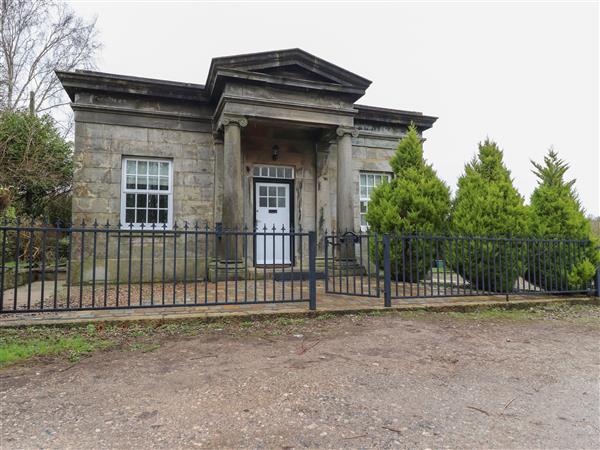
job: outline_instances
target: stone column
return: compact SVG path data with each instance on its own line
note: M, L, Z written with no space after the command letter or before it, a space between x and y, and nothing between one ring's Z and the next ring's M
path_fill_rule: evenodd
M354 215L354 181L352 151L352 137L358 136L358 131L353 128L339 127L336 131L338 137L337 146L337 216L336 220L338 233L343 233L347 231L354 231L355 216ZM340 257L344 259L354 259L354 242L348 239L340 248Z
M222 223L223 186L224 182L224 159L223 138L222 133L214 133L213 138L213 145L215 158L214 165L214 175L213 184L214 193L213 202L214 214L213 227L216 227L216 223Z
M354 225L355 221L354 212L354 183L352 153L352 137L356 137L358 133L355 129L340 127L336 131L338 136L337 147L337 227L338 232L354 231Z
M242 231L244 226L243 209L243 185L241 135L241 129L247 125L247 119L243 117L230 118L226 117L221 120L224 130L223 155L223 202L221 211L222 221L222 226L224 230L233 230ZM236 240L232 238L226 241L221 238L222 244L221 258L230 260L234 259ZM238 247L238 256L242 256L242 249L237 241Z

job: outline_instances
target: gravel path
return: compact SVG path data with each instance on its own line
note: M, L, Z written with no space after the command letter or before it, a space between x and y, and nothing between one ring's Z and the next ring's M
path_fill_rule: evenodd
M306 447L447 448L600 448L599 398L599 322L597 308L591 317L521 320L458 318L445 314L389 314L377 317L349 316L319 321L314 319L283 332L260 328L214 329L193 337L164 339L155 351L120 350L97 353L75 365L62 360L25 367L14 367L1 372L1 448L121 448L125 449L222 447L279 448Z

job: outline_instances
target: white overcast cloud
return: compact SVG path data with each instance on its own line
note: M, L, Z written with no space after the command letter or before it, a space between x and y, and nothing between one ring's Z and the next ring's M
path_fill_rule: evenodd
M599 10L597 2L539 3L319 3L69 2L75 10L88 17L97 15L103 48L98 63L100 71L189 82L204 83L212 57L295 47L305 50L374 81L360 103L377 106L421 111L440 118L426 134L425 154L440 175L454 189L465 164L476 152L478 142L489 136L501 146L517 187L527 200L536 184L529 159L540 160L551 145L571 164L570 176L577 179L576 188L588 213L600 215L599 98Z

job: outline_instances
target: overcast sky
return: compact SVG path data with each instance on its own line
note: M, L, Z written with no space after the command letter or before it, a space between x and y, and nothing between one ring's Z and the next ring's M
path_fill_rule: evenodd
M211 57L297 47L370 79L373 83L359 103L377 106L420 111L440 118L426 134L425 155L453 190L465 164L476 152L478 142L489 136L504 149L505 162L511 171L517 187L527 200L536 184L529 159L540 160L551 145L571 164L570 176L577 179L576 187L588 213L600 215L599 96L599 12L598 3L379 3L276 3L71 2L71 6L84 16L97 15L103 48L98 63L100 71L205 84Z

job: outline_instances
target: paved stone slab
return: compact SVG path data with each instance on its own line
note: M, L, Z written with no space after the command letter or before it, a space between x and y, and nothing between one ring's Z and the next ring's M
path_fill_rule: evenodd
M20 326L50 324L83 323L95 321L177 320L228 317L292 314L297 315L309 314L308 302L300 303L280 303L233 305L187 306L97 310L10 314L0 315L0 326ZM496 296L478 296L476 297L451 297L424 299L393 300L391 309L400 310L426 309L434 311L465 310L486 307L523 307L556 303L593 303L598 301L596 297L578 296L511 296L507 298ZM363 312L390 309L383 306L383 298L371 298L319 293L317 304L317 313L340 313Z

